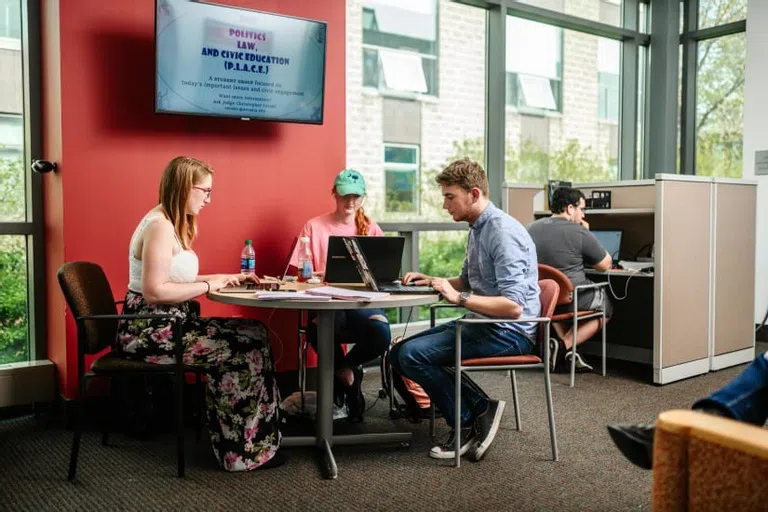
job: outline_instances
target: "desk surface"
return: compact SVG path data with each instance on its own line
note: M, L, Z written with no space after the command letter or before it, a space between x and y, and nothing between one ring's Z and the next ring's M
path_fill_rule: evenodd
M653 272L637 271L633 271L622 269L614 269L607 271L599 271L592 269L585 269L585 274L590 275L604 275L609 277L612 276L635 277L648 277L653 278L654 276Z
M585 215L648 215L656 213L654 208L612 208L610 209L585 209ZM551 211L543 210L534 211L534 216L539 217L549 216L552 215Z
M387 297L369 302L363 302L347 300L299 300L259 300L254 292L236 293L227 293L209 292L208 299L218 302L253 307L284 309L325 310L370 309L378 308L409 307L427 305L435 303L440 299L440 294L391 294Z

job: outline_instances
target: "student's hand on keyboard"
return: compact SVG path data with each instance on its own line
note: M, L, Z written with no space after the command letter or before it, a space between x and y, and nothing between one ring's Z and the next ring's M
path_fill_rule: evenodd
M451 285L448 279L442 278L432 278L430 284L434 290L440 293L445 300L453 304L459 304L460 295L458 291Z
M431 286L432 278L424 274L416 272L409 272L405 274L402 280L402 284L407 286L410 285L422 285Z
M210 286L210 291L217 291L225 287L238 285L247 278L244 274L217 274L208 279L207 280Z

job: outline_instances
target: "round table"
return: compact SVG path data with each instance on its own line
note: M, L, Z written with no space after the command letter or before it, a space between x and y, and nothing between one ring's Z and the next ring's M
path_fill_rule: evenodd
M213 301L249 307L316 311L318 315L318 377L316 431L316 436L284 436L282 442L283 446L304 446L313 445L322 451L322 459L326 465L326 475L332 479L337 477L338 470L331 448L333 444L369 444L410 442L412 432L394 433L344 435L333 436L334 325L334 313L339 310L412 307L436 303L441 297L437 294L391 294L386 297L368 302L345 300L258 300L258 294L253 292L239 293L224 293L210 292L207 297Z

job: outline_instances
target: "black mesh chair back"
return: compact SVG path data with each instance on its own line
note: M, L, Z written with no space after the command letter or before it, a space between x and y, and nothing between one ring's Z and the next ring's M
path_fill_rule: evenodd
M58 271L57 275L59 283L68 305L75 318L84 316L108 314L114 315L118 313L112 291L106 276L101 267L95 263L83 261L76 261L63 264ZM84 325L84 350L86 354L95 354L112 345L116 338L118 321L99 321L85 320Z

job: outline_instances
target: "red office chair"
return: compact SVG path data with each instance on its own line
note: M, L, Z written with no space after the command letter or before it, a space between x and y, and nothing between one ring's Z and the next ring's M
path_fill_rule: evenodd
M571 324L573 334L571 352L570 387L574 387L575 381L575 368L577 349L576 342L579 322L593 318L601 318L602 352L602 375L606 376L606 335L605 326L606 322L605 311L605 296L603 296L603 303L600 310L578 310L578 294L584 290L602 288L608 283L596 283L581 285L574 287L570 280L565 274L551 266L538 264L539 279L553 279L559 286L560 290L556 306L572 304L572 311L552 315L552 322L567 323Z
M551 279L539 280L541 312L538 318L496 319L458 319L457 324L455 377L456 387L456 410L455 426L460 424L461 399L460 384L462 372L477 371L490 371L509 370L513 395L513 401L517 430L522 430L515 370L544 369L544 379L553 461L558 461L558 454L553 406L551 393L549 344L550 324L560 290L558 284ZM532 354L525 355L466 359L461 359L461 325L475 323L502 323L536 322L540 324L538 331L538 343L543 359L538 355ZM439 304L431 306L431 326L435 325L435 309L442 307L459 307L452 304ZM455 436L457 440L455 451L455 466L460 467L460 446L461 436ZM434 435L435 412L432 406L430 425L432 435Z

